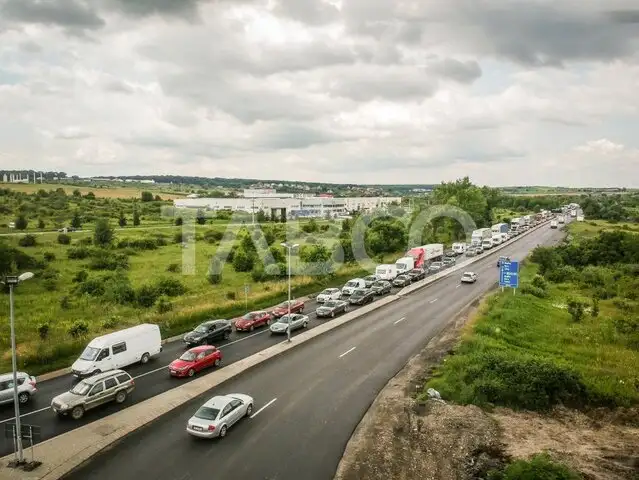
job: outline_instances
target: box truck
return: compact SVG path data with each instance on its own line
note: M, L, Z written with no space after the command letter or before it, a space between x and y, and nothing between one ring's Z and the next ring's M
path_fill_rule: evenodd
M471 244L478 246L482 246L485 240L491 241L492 236L492 232L490 228L482 228L476 230L472 232L471 239ZM492 247L492 242L491 245Z
M510 227L507 223L500 223L493 225L491 228L493 235L496 234L506 233L509 231Z
M406 256L411 256L414 260L413 264L414 264L413 268L424 268L426 263L440 257L444 254L444 244L428 244L418 247L411 248L406 254Z
M392 281L398 275L397 270L397 266L394 264L383 264L376 267L375 275L376 275L382 280Z
M516 233L520 233L520 227L522 224L522 219L518 217L511 219L510 227L511 231L512 231Z

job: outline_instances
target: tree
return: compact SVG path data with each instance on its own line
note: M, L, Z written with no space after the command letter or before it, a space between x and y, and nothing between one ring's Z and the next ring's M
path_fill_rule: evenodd
M183 225L183 221L182 217L177 217L175 220L175 224L176 226L180 226Z
M127 225L127 221L123 211L120 211L119 218L118 222L120 227L124 227Z
M75 189L73 192L73 197L80 198L81 198L82 195L79 189Z
M585 309L584 305L581 301L573 299L569 299L567 303L567 309L572 318L573 322L578 323L582 321L584 317L585 313Z
M257 213L257 222L260 223L264 223L268 221L266 214L261 210L260 209Z
M531 254L531 261L539 265L539 272L541 275L545 275L561 266L563 263L561 257L553 247L536 247Z
M222 266L221 262L217 257L213 257L210 262L209 269L207 273L207 279L211 284L216 285L222 283Z
M255 256L241 248L239 248L235 253L233 257L233 267L236 272L248 272L252 270L255 262Z
M380 219L372 222L371 226L367 231L365 237L367 246L374 255L385 253L394 253L405 249L407 244L407 232L402 222L394 219Z
M96 197L94 193L92 192L88 192L84 197L87 199L94 200Z
M73 216L72 218L71 225L72 227L77 229L81 228L82 224L80 216L78 211L76 211Z
M106 246L110 245L113 240L114 234L113 230L109 224L108 219L100 218L96 223L94 233L94 244L101 246Z
M26 229L28 225L28 221L24 215L20 215L16 218L15 223L15 228L19 230L24 230Z
M198 208L196 215L196 220L197 224L202 225L204 225L206 222L206 216L203 210L199 209Z
M45 222L41 219L39 219L38 222L38 229L42 230L43 229L45 228Z
M147 191L143 191L141 194L141 201L144 202L150 202L154 200L153 194L152 193Z
M140 224L140 216L137 208L135 207L134 206L133 215L133 225L135 226L139 226Z

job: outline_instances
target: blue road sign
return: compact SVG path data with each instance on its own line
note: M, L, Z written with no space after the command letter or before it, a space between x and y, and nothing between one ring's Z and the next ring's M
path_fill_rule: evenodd
M507 287L518 288L519 261L506 261L501 264L500 268L500 272L499 285L502 287Z

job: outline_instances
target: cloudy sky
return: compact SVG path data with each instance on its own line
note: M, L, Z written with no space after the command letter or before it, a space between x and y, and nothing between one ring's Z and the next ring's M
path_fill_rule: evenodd
M61 170L78 175L174 174L361 183L434 183L467 175L476 183L495 185L639 186L639 3L635 0L45 0L0 0L0 168Z

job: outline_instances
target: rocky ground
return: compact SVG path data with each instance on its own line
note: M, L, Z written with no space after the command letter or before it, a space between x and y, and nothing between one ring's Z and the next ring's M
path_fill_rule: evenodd
M412 396L421 389L426 379L457 343L461 329L476 312L476 305L471 311L457 319L427 345L382 391L365 416L348 444L336 475L335 480L423 480L461 480L482 478L485 472L512 459L525 458L544 451L582 473L587 480L639 480L639 410L598 411L587 414L560 408L548 415L498 408L488 412L474 406L457 406L433 399L419 403Z

